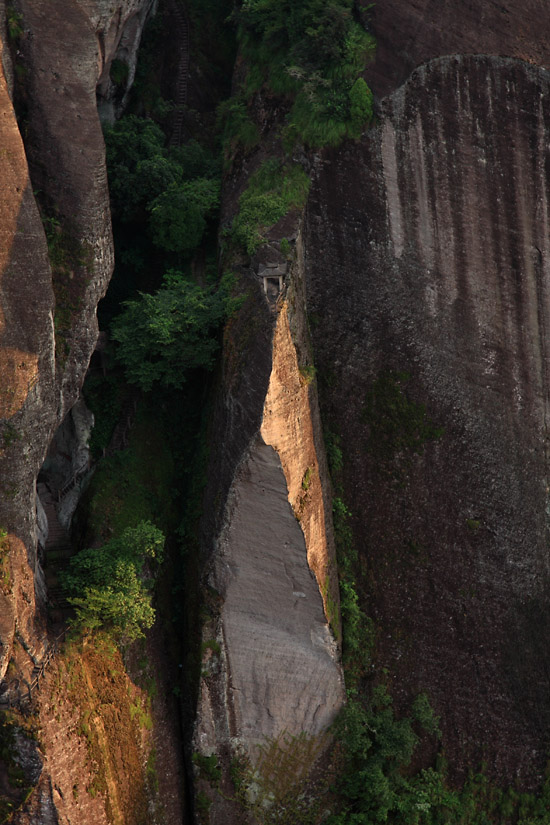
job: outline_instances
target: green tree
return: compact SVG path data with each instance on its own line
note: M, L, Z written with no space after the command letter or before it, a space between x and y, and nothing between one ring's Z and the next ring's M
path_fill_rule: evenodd
M72 558L67 572L63 574L63 583L70 594L69 601L76 610L76 625L87 631L103 628L124 641L132 641L143 634L143 630L152 626L155 614L151 602L151 586L154 579L154 570L151 565L152 560L157 566L162 561L164 537L161 531L149 522L143 521L133 528L127 528L120 537L111 540L101 547L85 549Z
M150 235L155 245L169 252L183 253L190 252L200 244L207 225L207 217L212 215L219 203L219 185L217 181L205 178L200 178L181 184L173 183L149 204L150 218Z
M359 138L364 125L372 119L373 111L373 95L363 78L358 78L351 88L349 93L350 109L350 118L351 122L348 130L350 137Z
M178 273L169 273L163 286L154 294L140 294L139 298L125 302L125 310L113 321L112 332L114 340L118 342L116 357L125 368L127 380L148 392L156 381L168 387L182 387L189 370L198 368L211 369L218 347L218 330L226 310L226 297L223 290L213 291L184 280Z
M164 153L164 135L161 128L149 119L129 115L122 118L114 125L105 130L106 156L109 173L109 185L112 209L114 217L123 222L135 220L137 212L143 208L143 192L139 182L143 180L143 176L138 170L139 164L148 161L158 160Z

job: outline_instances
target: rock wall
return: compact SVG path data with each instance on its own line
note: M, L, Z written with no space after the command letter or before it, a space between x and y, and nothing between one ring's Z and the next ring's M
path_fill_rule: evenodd
M246 410L257 415L239 435L242 453L235 453L236 442L216 439L226 459L216 466L230 470L227 453L239 459L233 468L221 529L216 533L208 583L218 596L216 615L203 628L203 663L194 745L203 754L216 753L225 771L233 757L245 754L255 763L257 745L283 734L316 736L326 731L345 699L338 646L327 621L329 615L338 633L339 608L328 484L315 385L311 368L305 319L301 243L298 236L296 258L283 295L276 301L264 295L260 280L248 277L249 301L226 332L226 377L223 426L231 432L241 411L238 394L250 391L248 377L255 374L254 403ZM210 823L242 822L243 812L214 793ZM231 365L245 325L247 329L238 383L233 384ZM219 500L224 476L210 471L211 487L217 490ZM261 327L251 321L251 314L268 322ZM221 462L216 450L212 462ZM227 795L235 793L227 784Z
M376 59L368 71L368 79L377 95L384 96L405 82L414 68L435 57L454 54L480 54L515 57L537 66L550 67L550 22L545 4L539 0L435 0L388 0L370 8L365 14L366 23L376 36Z
M517 777L524 786L539 780L547 755L550 730L548 707L548 657L544 642L548 612L548 350L550 251L548 242L549 74L522 61L478 56L439 58L414 71L408 82L384 100L379 121L360 144L350 144L327 156L309 200L305 238L309 309L319 320L314 336L316 364L331 386L324 408L344 444L346 500L354 515L354 534L366 570L364 605L379 627L376 664L390 669L392 690L403 710L420 690L426 690L442 722L444 748L454 770L463 773L485 761L491 773L509 782ZM368 408L383 376L399 381L410 405L426 404L427 417L444 432L417 450L407 450L406 433L386 454L373 441L383 430Z
M0 122L1 165L0 234L0 526L9 533L10 546L28 548L28 566L23 585L17 574L21 563L19 551L12 561L10 584L1 597L2 631L0 653L0 676L4 675L9 660L16 623L31 650L39 651L44 642L34 629L35 587L32 579L36 568L34 541L34 514L35 506L34 479L48 442L55 421L53 329L53 295L45 237L33 195L23 143L20 136L4 73L0 78L0 103L2 115ZM25 598L21 603L15 594L20 587L24 588ZM40 593L40 578L36 583Z
M18 627L29 650L38 653L44 646L43 634L35 623L34 589L42 601L45 592L37 559L35 479L55 429L77 398L97 335L96 308L111 275L113 256L103 139L96 106L96 86L104 65L111 57L128 19L152 6L150 0L129 0L114 7L111 3L71 3L53 7L49 3L17 3L19 32L2 45L3 74L0 83L2 130L0 231L3 237L0 264L0 366L2 386L0 401L0 525L26 547L30 572L36 578L26 597L26 606L17 612ZM70 270L63 273L64 283L50 265L46 237L35 194L80 251ZM4 674L13 637L13 622L6 622L12 629L1 637L0 677ZM11 102L14 95L19 110L17 119ZM6 31L5 10L2 4L2 31Z
M295 517L299 522L306 542L308 566L314 573L323 598L324 611L340 641L338 575L335 562L335 553L331 509L331 492L325 456L317 394L317 387L305 314L306 301L303 267L303 245L299 235L296 245L296 261L294 266L291 293L278 314L274 333L272 370L265 402L260 432L265 443L273 447L279 455L288 489L288 499Z
M0 1L1 58L0 87L0 634L0 682L12 656L20 687L30 680L34 664L41 661L47 644L44 616L45 586L37 556L38 534L44 539L46 528L43 510L37 527L36 478L56 428L76 402L97 336L96 308L112 274L113 254L103 138L96 105L96 84L113 57L128 22L137 15L142 22L152 5L152 0L47 3L22 0L8 7ZM88 812L86 790L62 804L47 759L35 792L18 816L20 822L45 823L63 821L85 821L103 821L101 815ZM80 763L69 758L83 750L72 726L59 730L55 753L61 752L75 774ZM71 249L62 267L51 260L43 218L49 218L50 246L57 241ZM100 799L95 806L104 812L105 804ZM10 15L11 29L6 26L6 13ZM141 777L140 754L136 762Z

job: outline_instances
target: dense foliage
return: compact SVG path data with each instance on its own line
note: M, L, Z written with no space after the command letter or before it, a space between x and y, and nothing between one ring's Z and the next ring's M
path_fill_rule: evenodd
M263 163L256 173L251 176L247 188L240 197L238 214L233 223L231 233L234 240L247 250L248 254L253 254L264 241L263 232L273 225L293 207L301 207L305 202L310 184L309 178L299 165L283 164L274 158Z
M211 156L195 142L171 151L164 147L165 138L161 128L150 119L128 115L106 130L105 135L111 199L114 220L126 224L143 224L154 246L169 252L189 254L199 246L207 226L207 220L214 216L219 203L219 176L216 164Z
M157 567L163 560L164 535L150 522L141 521L136 527L128 528L120 535L99 548L84 549L71 559L69 569L63 575L63 583L70 595L69 600L76 610L76 625L86 631L103 628L119 638L129 642L144 634L143 630L152 626L154 619L154 612L151 602L151 589L154 579L153 561Z
M293 101L289 119L289 133L311 146L334 145L347 136L358 137L372 116L372 95L361 75L374 46L374 40L355 19L353 13L354 0L302 0L298 3L287 0L244 0L235 14L241 50L250 69L246 89L249 94L265 83L276 93L291 96Z
M148 392L156 381L167 387L180 388L186 380L186 373L193 369L211 369L219 345L217 332L226 310L225 291L207 289L186 280L179 273L172 271L165 277L164 285L153 294L143 293L136 299L126 302L124 310L112 323L112 337L118 344L115 356L123 366L128 381Z

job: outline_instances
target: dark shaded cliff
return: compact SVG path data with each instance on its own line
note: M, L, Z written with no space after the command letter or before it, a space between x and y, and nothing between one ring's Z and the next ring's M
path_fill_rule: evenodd
M462 773L486 761L489 772L505 780L536 781L544 766L549 744L548 663L544 642L548 610L547 437L548 395L548 106L549 74L519 61L482 57L454 57L435 60L415 71L407 82L384 101L379 123L359 145L350 145L328 155L309 199L306 238L309 311L317 320L313 333L317 363L325 380L325 413L345 445L345 488L354 518L355 541L364 564L364 605L378 627L375 663L390 670L392 692L403 703L425 689L441 717L444 746L452 767ZM418 435L417 405L425 404L434 435Z
M403 83L415 67L435 57L457 53L464 54L468 53L515 57L537 66L548 67L550 60L549 42L550 28L546 6L542 0L527 0L521 3L516 0L490 0L486 2L462 0L415 0L405 3L400 0L391 0L373 5L369 22L377 40L376 60L366 73L376 95L384 96Z

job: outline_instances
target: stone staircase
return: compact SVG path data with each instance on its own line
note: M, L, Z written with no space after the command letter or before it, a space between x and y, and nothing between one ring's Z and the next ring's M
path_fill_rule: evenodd
M170 0L169 6L176 24L179 47L179 55L178 74L175 98L175 107L172 126L172 134L169 142L171 146L178 145L182 142L182 132L185 112L184 110L187 102L189 67L189 23L185 9L178 0Z

